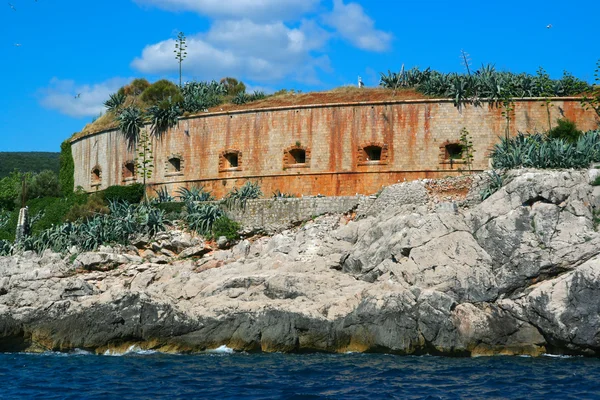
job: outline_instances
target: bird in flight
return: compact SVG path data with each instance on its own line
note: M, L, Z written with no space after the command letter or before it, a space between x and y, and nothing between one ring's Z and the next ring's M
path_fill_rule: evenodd
M17 47L21 47L21 44L19 43L15 43L14 46Z
M549 24L545 27L548 29L552 28L552 24Z
M16 7L11 3L9 2L8 4L10 8L14 11L16 11Z
M82 93L79 93L75 95L74 98L76 99L80 98L81 94Z

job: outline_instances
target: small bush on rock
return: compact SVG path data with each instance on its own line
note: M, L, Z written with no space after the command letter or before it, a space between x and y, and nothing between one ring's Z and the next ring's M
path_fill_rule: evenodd
M213 238L218 238L222 236L226 237L229 240L235 240L239 238L239 231L241 227L240 224L232 220L226 216L223 216L215 221L212 228L212 232Z

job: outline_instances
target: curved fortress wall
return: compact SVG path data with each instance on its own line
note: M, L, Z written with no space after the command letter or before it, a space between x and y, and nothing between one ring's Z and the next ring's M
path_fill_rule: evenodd
M506 122L502 108L486 103L478 107L467 105L457 109L449 100L420 100L290 107L208 114L181 119L178 125L153 143L154 168L152 176L148 181L155 189L164 186L173 194L179 187L203 185L219 197L248 180L259 181L266 197L276 190L303 195L347 195L375 193L383 186L406 180L443 177L459 173L467 167L456 155L462 128L466 128L472 137L474 149L473 170L487 169L489 151L505 132ZM71 140L75 167L75 185L89 192L100 190L112 185L121 185L141 181L135 168L136 152L129 149L119 130L109 130ZM510 123L510 133L544 131L549 127L546 104L541 98L515 101ZM579 98L552 99L550 109L553 126L559 117L577 121L580 130L594 129L597 125L594 114L581 108Z

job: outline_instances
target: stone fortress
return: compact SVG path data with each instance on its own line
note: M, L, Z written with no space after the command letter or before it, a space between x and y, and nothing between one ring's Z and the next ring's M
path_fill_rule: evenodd
M258 181L266 197L277 190L298 195L344 196L375 193L383 187L400 181L424 178L441 178L462 173L467 167L461 156L460 134L463 128L467 129L473 142L473 171L480 171L489 168L489 152L505 133L507 124L503 107L485 101L481 106L465 105L458 108L448 99L425 99L291 106L235 111L205 113L180 119L179 124L160 138L153 140L154 166L152 176L148 181L153 189L165 187L173 194L180 187L203 186L219 198L248 181ZM109 186L141 182L136 170L136 151L130 149L118 128L73 137L71 142L75 168L75 187L80 186L87 192L105 189ZM579 98L552 98L548 108L545 99L535 98L514 100L510 118L510 135L520 132L542 132L548 130L548 109L553 127L559 117L575 121L581 130L595 129L597 125L594 112L583 110Z

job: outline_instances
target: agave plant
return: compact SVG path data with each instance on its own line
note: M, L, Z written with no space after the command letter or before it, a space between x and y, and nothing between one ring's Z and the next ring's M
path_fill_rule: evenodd
M178 190L179 197L181 201L186 202L202 202L215 200L214 196L210 192L205 190L203 186L198 187L193 187L190 189L183 187Z
M166 187L162 187L154 192L158 195L153 200L158 203L162 203L171 202L175 201L174 197L170 195L170 194Z
M274 192L273 193L273 198L278 199L290 198L294 198L299 197L292 193L282 192L278 189Z
M8 223L10 220L10 214L7 212L0 212L0 229L4 228Z
M491 154L493 168L506 169L523 167L542 168L585 168L591 163L600 161L600 131L590 131L580 136L576 142L568 142L560 138L554 138L539 134L527 135L520 133L515 138L501 139L500 143L495 146Z
M179 118L182 114L181 110L178 104L172 101L171 96L167 100L163 101L157 105L149 107L147 111L148 116L150 117L152 134L156 137L159 138L178 123Z
M190 229L191 229L201 234L206 235L210 233L214 224L217 220L225 215L224 211L216 204L204 204L200 205L197 203L189 202L187 205L187 210L186 221Z
M504 180L503 176L493 169L491 172L487 172L489 182L487 187L480 192L480 196L482 201L486 200L489 197L497 191L503 186Z
M106 107L108 111L118 113L123 105L125 101L126 97L124 93L122 92L119 92L111 94L110 95L108 100L104 102L104 106Z
M552 80L541 67L535 76L527 74L517 74L497 71L492 64L484 65L473 74L445 74L427 69L421 72L417 67L398 73L388 71L387 75L381 72L380 86L391 89L397 89L401 87L415 88L422 93L431 96L448 97L454 100L454 104L459 107L466 102L470 103L479 104L481 97L496 101L518 97L532 97L569 96L583 93L590 90L590 86L586 82L579 80L566 72L561 80Z
M184 99L183 104L183 110L187 112L193 113L201 111L217 105L221 104L223 100L223 96L227 93L225 86L214 80L210 82L189 82L184 85L182 89L182 94Z
M6 240L0 240L0 256L8 256L12 254L12 247L13 249L12 243Z
M145 123L142 111L138 107L132 106L124 108L118 117L119 124L119 128L123 135L124 135L130 149L134 148L139 138L140 132Z
M252 101L251 98L251 96L244 92L240 92L232 99L232 103L238 105L242 105L250 101Z
M240 206L243 208L245 208L247 201L253 199L257 199L263 196L259 183L255 182L248 181L240 188L234 188L227 196L224 200L225 205L229 208L236 206Z

